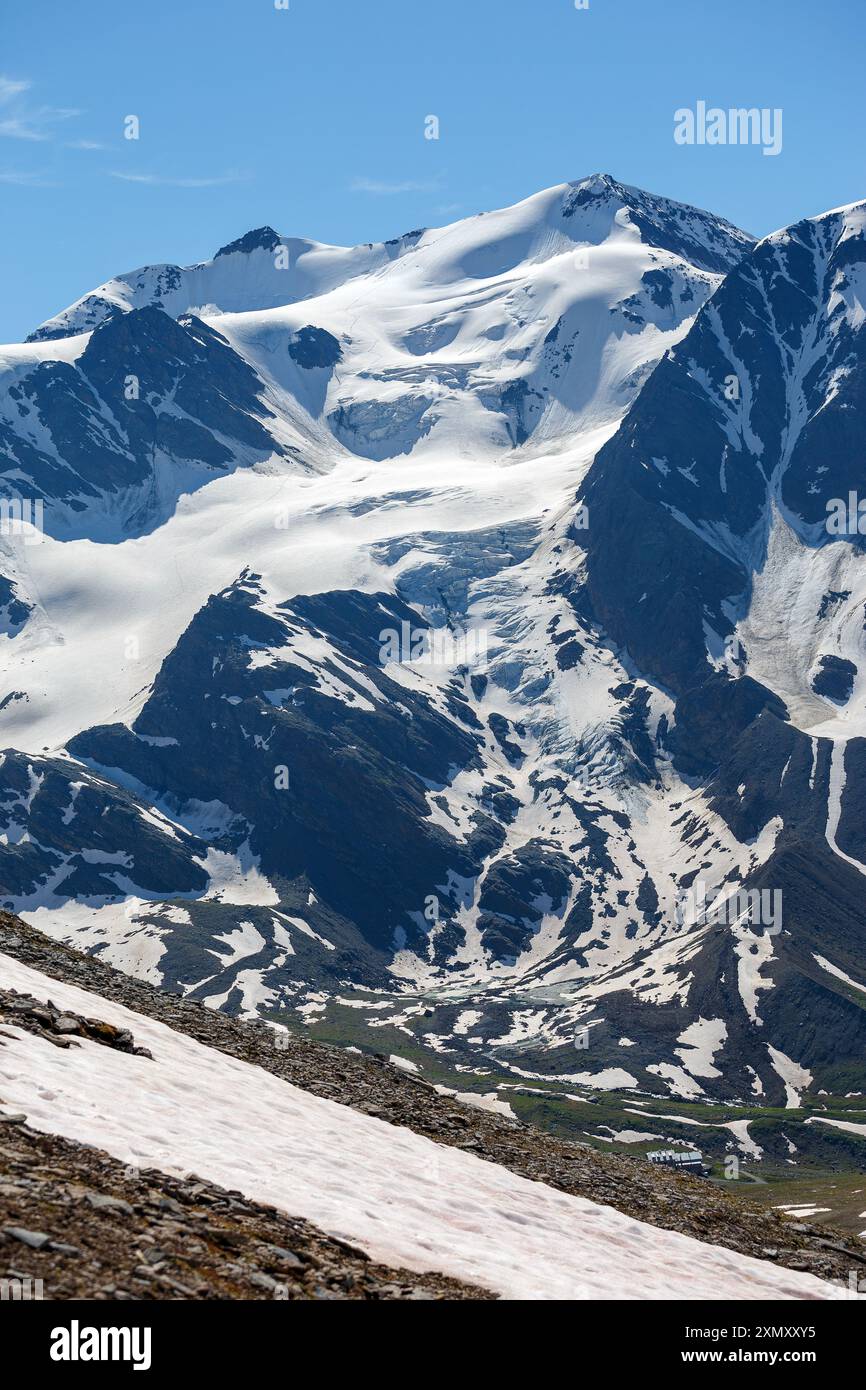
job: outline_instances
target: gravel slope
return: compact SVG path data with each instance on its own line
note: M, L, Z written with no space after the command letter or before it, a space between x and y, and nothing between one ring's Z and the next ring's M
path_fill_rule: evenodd
M154 1169L130 1169L98 1149L0 1120L0 1279L42 1280L42 1296L48 1300L253 1300L455 1300L492 1298L486 1291L437 1274L419 1274L375 1264L361 1251L325 1235L308 1223L192 1176L185 1180Z
M498 1115L467 1108L451 1098L440 1096L426 1083L380 1059L358 1055L292 1036L277 1037L266 1024L241 1022L153 988L47 938L9 914L0 914L0 950L41 972L109 998L227 1054L255 1064L312 1093L344 1104L443 1143L467 1149L522 1176L612 1207L638 1219L787 1267L847 1282L850 1272L866 1265L866 1250L861 1243L840 1239L838 1233L805 1223L794 1223L734 1197L703 1181L663 1173L636 1159L606 1154L532 1130Z

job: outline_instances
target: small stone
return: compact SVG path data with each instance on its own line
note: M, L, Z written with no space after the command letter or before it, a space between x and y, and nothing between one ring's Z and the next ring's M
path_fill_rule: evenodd
M61 1015L55 1022L54 1027L57 1032L63 1034L78 1034L82 1031L80 1022L71 1015Z
M89 1205L96 1210L113 1211L127 1215L134 1216L134 1210L131 1204L122 1199L95 1192L86 1192L85 1199Z
M176 1199L166 1196L162 1196L158 1202L159 1208L178 1216L186 1216L187 1214L185 1209Z
M217 1227L204 1227L201 1232L204 1237L222 1246L234 1249L240 1246L243 1242L243 1237L238 1231Z
M267 1245L265 1249L268 1255L285 1267L294 1268L302 1268L305 1262L301 1259L293 1252L287 1249L272 1245Z
M35 1250L41 1250L51 1242L51 1237L45 1233L17 1227L4 1227L2 1232L5 1236L22 1243Z
M149 1266L160 1266L165 1263L166 1257L165 1251L155 1246L141 1252L142 1260Z
M248 1276L249 1282L256 1286L271 1293L281 1290L283 1286L269 1276L258 1271L253 1271Z
M184 1284L168 1275L160 1273L156 1275L156 1282L162 1285L170 1288L184 1297L190 1298L195 1296L195 1290L188 1285Z

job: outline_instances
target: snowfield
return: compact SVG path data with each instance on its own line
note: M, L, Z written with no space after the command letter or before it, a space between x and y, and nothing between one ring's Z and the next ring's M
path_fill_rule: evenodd
M153 1061L88 1042L64 1051L10 1026L0 1041L0 1095L5 1110L25 1112L32 1127L100 1147L125 1163L179 1174L191 1172L306 1219L367 1251L374 1260L419 1271L436 1270L494 1290L507 1299L843 1299L851 1293L836 1286L630 1219L613 1210L524 1179L503 1168L305 1092L260 1069L224 1055L110 1001L45 976L8 957L0 955L0 983L78 1013L98 1017L133 1031L137 1044L152 1050Z

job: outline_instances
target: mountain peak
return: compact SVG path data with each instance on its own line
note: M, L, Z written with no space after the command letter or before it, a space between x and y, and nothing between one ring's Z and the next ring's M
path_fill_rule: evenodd
M320 294L362 273L376 272L414 249L425 233L420 229L383 243L366 243L352 247L328 246L309 239L282 236L267 223L222 246L211 259L188 266L152 265L116 276L40 325L27 339L32 342L63 338L90 331L104 320L153 302L175 317L193 306L216 306L220 312L247 312L288 304ZM612 174L601 172L544 190L516 205L463 219L437 231L437 240L450 231L458 238L468 230L478 246L477 265L492 263L482 250L483 241L497 241L496 228L516 219L524 234L533 235L520 219L536 219L535 231L544 237L548 218L568 223L558 228L571 241L598 245L631 232L648 247L669 251L691 263L698 271L725 275L753 245L753 239L721 217L619 182ZM268 267L258 251L270 257L282 245L290 251L289 265ZM507 260L517 243L506 234L503 250Z
M215 253L214 260L227 255L238 254L249 254L256 250L262 249L271 252L282 240L278 233L268 225L251 230L241 237L221 248Z
M691 205L647 192L637 187L621 183L610 174L596 173L566 185L561 215L568 220L578 214L591 217L598 214L620 224L623 212L646 244L681 255L695 265L710 272L726 274L754 244L754 238L725 219Z
M570 182L569 186L576 189L581 188L595 194L603 193L607 191L619 193L624 191L624 186L609 173L598 172Z

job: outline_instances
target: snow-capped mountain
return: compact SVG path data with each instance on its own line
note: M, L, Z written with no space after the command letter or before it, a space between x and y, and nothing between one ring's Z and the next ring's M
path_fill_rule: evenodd
M290 1014L400 1040L444 1066L583 1098L585 1090L802 1109L803 1096L866 1090L860 666L866 581L861 541L823 528L827 501L858 487L862 400L863 206L800 224L758 244L720 219L598 176L543 192L510 209L351 251L255 231L197 267L152 267L112 280L0 355L6 494L43 503L45 534L6 537L0 596L0 740L0 899L53 936L74 940L124 969L232 1012ZM764 888L772 918L756 926L737 907L736 893ZM747 1119L707 1123L754 1157ZM864 1128L847 1114L830 1119L854 1144Z
M838 499L848 501L863 485L866 240L866 207L860 203L796 225L766 239L729 275L682 342L667 354L614 439L599 452L579 494L594 520L590 532L571 532L582 557L571 593L577 608L673 699L667 744L675 771L701 789L702 806L684 805L679 821L691 858L680 863L705 881L709 901L741 886L744 866L731 863L727 834L755 855L748 881L780 895L782 930L754 938L704 932L689 960L690 998L730 1024L733 985L766 1046L798 1060L776 1066L793 1095L818 1072L831 1090L860 1079L866 1046L863 994L865 855L862 828L864 738L863 662L866 579L861 535L828 525ZM742 1033L734 1049L745 1061L750 1033Z
M197 267L154 266L111 281L36 331L28 345L3 352L1 431L7 486L14 495L21 479L45 504L49 534L103 540L145 533L170 517L178 499L221 471L279 460L307 472L330 468L348 453L378 461L408 454L492 459L528 441L570 439L576 431L614 425L647 374L745 248L749 239L717 219L598 178L549 190L505 211L469 219L446 228L412 233L388 244L346 250L280 237L268 227L249 234Z

